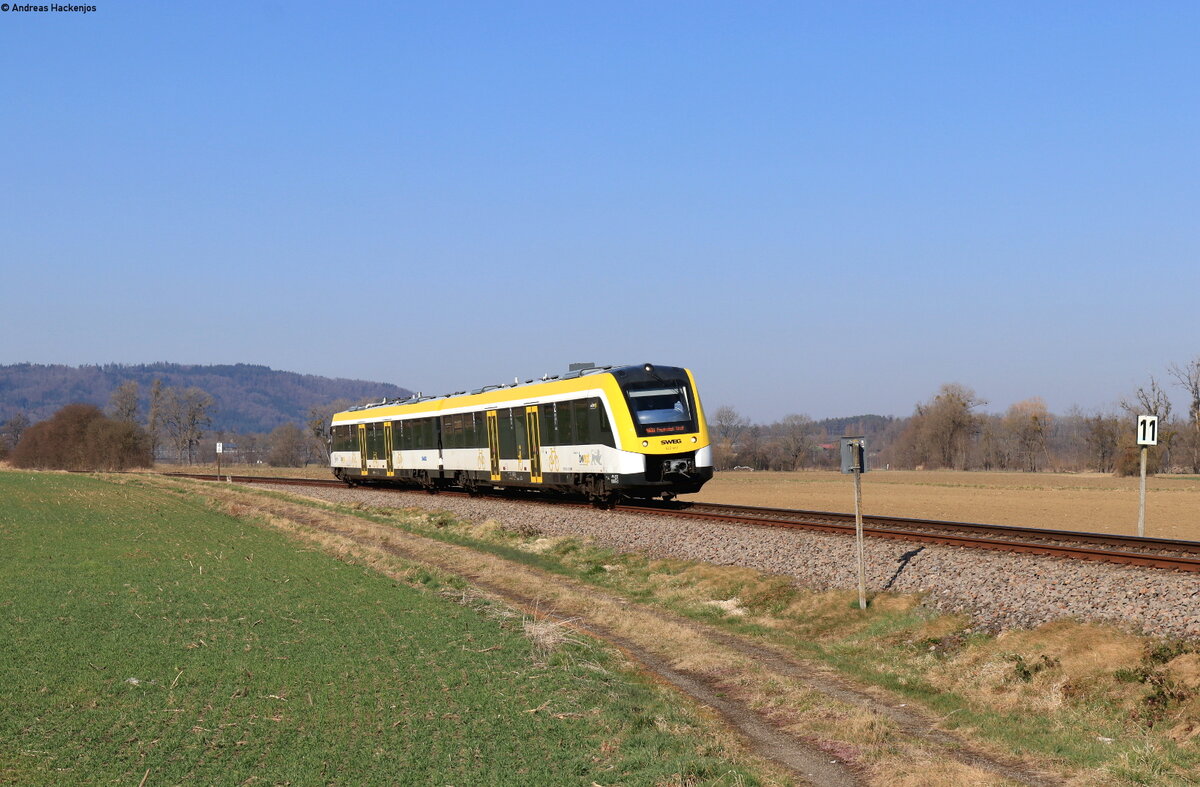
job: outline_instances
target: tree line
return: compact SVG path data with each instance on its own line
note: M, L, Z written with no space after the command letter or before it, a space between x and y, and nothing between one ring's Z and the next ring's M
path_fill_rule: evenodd
M328 462L327 431L331 414L351 406L348 400L339 400L322 407L313 407L304 426L286 422L268 434L210 431L216 404L213 396L198 387L165 386L157 378L152 385L144 413L138 382L125 381L112 392L106 413L91 404L73 403L63 407L47 420L34 423L21 411L0 424L0 458L24 468L114 470L151 466L155 460L172 460L180 464L215 461L215 443L228 441L232 452L229 460L278 466L295 466Z
M1034 397L1013 404L1003 413L982 412L988 402L968 386L947 382L931 398L916 405L908 417L865 416L816 422L804 415L793 414L771 424L753 424L729 405L716 408L709 421L717 469L793 470L809 468L833 468L840 465L839 435L865 435L873 466L909 469L1094 471L1126 475L1138 473L1139 451L1133 430L1137 415L1147 414L1159 417L1159 445L1148 452L1149 472L1178 471L1200 473L1200 360L1199 356L1186 365L1173 364L1167 368L1168 379L1185 392L1189 405L1186 414L1173 411L1171 397L1153 375L1148 383L1107 410L1085 412L1076 407L1064 414L1051 414L1042 398Z

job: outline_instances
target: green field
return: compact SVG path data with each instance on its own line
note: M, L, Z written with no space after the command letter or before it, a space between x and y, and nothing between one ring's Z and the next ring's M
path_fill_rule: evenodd
M138 480L123 483L75 475L0 472L0 781L21 784L99 783L140 784L216 783L365 784L757 783L753 775L722 756L689 706L620 667L618 658L586 641L570 644L546 662L522 632L521 620L481 602L463 606L445 593L447 580L417 569L405 584L207 507L201 500L149 488Z

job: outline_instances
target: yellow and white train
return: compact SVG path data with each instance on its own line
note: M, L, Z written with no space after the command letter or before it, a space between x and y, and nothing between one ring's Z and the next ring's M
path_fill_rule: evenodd
M335 477L352 484L411 484L433 489L454 486L473 492L511 487L582 493L596 501L611 501L617 497L666 498L698 491L712 476L712 451L692 372L684 368L647 365L584 368L559 376L434 397L420 396L355 408L333 415L330 433L331 465Z

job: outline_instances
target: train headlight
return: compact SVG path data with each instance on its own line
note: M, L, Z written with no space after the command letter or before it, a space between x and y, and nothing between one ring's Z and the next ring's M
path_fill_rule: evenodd
M642 442L642 446L644 447L648 447L649 444L648 441L644 440Z
M694 435L691 439L692 444L693 443L696 443L698 440L699 439L695 436Z

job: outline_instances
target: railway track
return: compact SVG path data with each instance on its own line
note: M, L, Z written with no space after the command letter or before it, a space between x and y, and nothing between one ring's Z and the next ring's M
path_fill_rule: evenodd
M864 536L986 550L1046 555L1068 559L1096 561L1200 573L1200 542L1035 528L864 515ZM769 527L778 527L850 535L855 532L854 515L844 513L701 503L648 501L640 503L618 504L614 510L629 513L661 515ZM224 476L236 483L265 483L304 486L346 486L336 479L308 479L242 476ZM211 474L170 473L165 475L213 481L217 479ZM585 506L589 504L565 501L555 504ZM463 492L441 491L444 495L465 496ZM379 490L412 491L387 487L372 487Z

